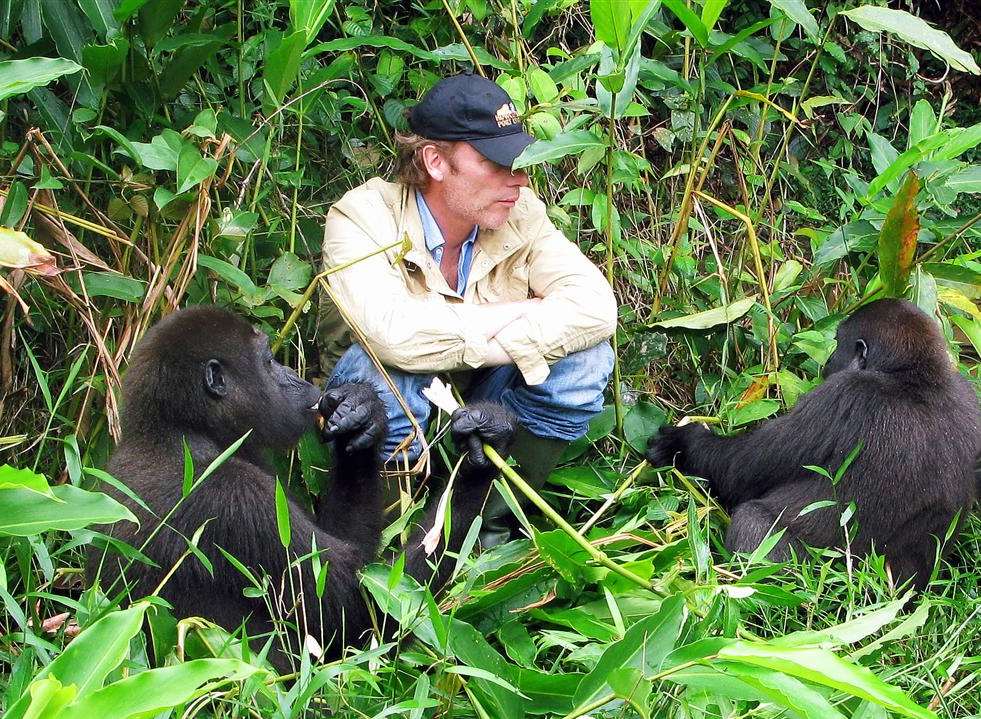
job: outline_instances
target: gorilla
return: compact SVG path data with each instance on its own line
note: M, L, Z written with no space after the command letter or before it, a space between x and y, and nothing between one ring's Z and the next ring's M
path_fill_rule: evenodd
M369 385L347 384L321 392L273 359L266 336L232 313L215 307L197 306L171 314L153 327L136 347L123 383L122 436L107 469L132 492L110 491L137 515L140 527L113 525L111 535L141 549L155 564L131 563L93 551L86 562L90 584L100 573L104 587L122 578L134 599L156 591L172 605L176 617L202 616L234 632L244 621L251 636L272 631L282 617L316 639L329 656L338 656L345 643L356 642L371 622L359 585L358 571L376 556L384 521L378 447L386 434L384 405ZM436 551L457 550L483 503L497 470L482 453L481 441L506 454L516 423L501 406L485 403L458 410L450 421L457 445L468 448L453 496L450 534ZM318 415L323 418L322 437L333 444L335 463L331 488L320 497L313 512L288 498L290 528L289 557L279 541L275 505L275 474L270 461L271 453L291 448L306 431L316 428ZM404 571L434 588L445 580L452 563L442 560L435 571L420 546L423 530L419 527L408 543ZM251 584L223 554L223 549L257 576L267 574L281 611L271 612L264 599L242 593ZM196 477L237 440L249 433L239 448L211 474L192 486L185 476L185 451L189 451ZM294 562L315 547L328 567L326 589L319 600L310 561ZM275 648L270 655L277 667L286 670L286 655ZM189 543L198 530L196 556L188 556ZM435 520L435 507L422 524L428 528Z
M661 428L648 442L647 457L653 466L675 465L682 472L703 477L732 517L724 543L732 553L755 550L771 530L786 530L769 556L778 562L787 559L790 546L841 547L846 544L839 517L854 501L857 530L849 542L851 551L864 554L873 548L887 558L896 581L911 580L920 589L929 581L935 557L936 538L943 539L955 515L963 519L975 498L974 462L981 447L981 419L977 397L970 383L954 370L937 323L907 300L883 299L864 306L840 324L836 348L824 370L825 383L803 396L789 414L769 420L742 436L719 437L700 425ZM834 476L854 451L858 454L837 483L806 467L819 466ZM820 501L832 501L833 506L810 507Z

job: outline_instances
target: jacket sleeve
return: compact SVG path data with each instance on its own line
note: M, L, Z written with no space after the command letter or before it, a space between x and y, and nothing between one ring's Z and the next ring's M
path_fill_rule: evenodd
M369 253L395 241L397 230L389 217L379 212L379 227L373 228L371 234L335 205L329 212L326 220L323 248L324 267L329 268L353 262L350 266L328 276L328 282L337 304L364 335L383 364L408 372L431 372L457 369L464 366L479 367L486 361L487 340L481 333L471 330L475 325L469 318L469 307L411 293L405 279L406 268L392 262L397 250L392 250L355 262Z
M532 238L528 260L530 289L543 301L524 316L503 328L495 337L516 364L528 385L543 383L549 373L549 365L571 353L592 347L611 337L616 328L617 304L611 287L598 268L552 224L545 212L544 203L531 195L527 231Z

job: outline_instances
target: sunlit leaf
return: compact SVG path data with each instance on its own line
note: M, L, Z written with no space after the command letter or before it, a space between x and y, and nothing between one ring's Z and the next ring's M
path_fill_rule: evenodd
M887 297L902 297L909 276L915 251L919 229L919 218L916 205L916 199L920 186L919 177L911 171L897 194L880 231L878 249L879 273Z

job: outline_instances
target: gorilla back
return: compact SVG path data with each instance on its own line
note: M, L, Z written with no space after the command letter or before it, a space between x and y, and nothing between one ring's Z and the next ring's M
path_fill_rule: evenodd
M842 512L854 501L857 530L849 545L853 551L865 554L872 546L887 557L897 580L913 578L920 587L930 578L938 538L942 540L954 516L968 512L975 497L974 462L981 448L981 422L976 394L970 384L954 370L936 322L907 301L888 299L870 303L845 320L838 329L836 349L825 368L826 382L800 399L792 411L738 437L719 437L700 426L667 427L649 440L648 457L655 466L670 464L673 458L680 470L706 478L713 492L733 514L725 542L731 551L755 550L771 528L787 530L771 556L785 558L790 544L803 543L819 547L843 546L847 543L838 522ZM805 467L819 466L834 474L856 448L859 452L837 485ZM800 514L809 505L826 499L836 505Z
M280 619L296 627L299 632L279 632L280 637L310 634L335 655L345 639L356 640L371 624L358 584L357 571L375 557L383 524L378 451L385 429L385 408L373 390L362 384L341 385L323 394L273 359L266 336L229 312L211 307L194 307L170 315L152 328L134 351L123 385L123 436L107 468L146 504L114 492L140 519L140 527L113 525L113 535L142 550L155 564L129 563L114 555L90 554L87 568L90 581L100 575L103 587L128 585L133 599L156 591L173 605L176 617L203 616L233 631L245 621L251 636L276 629ZM312 513L289 498L290 544L288 553L280 544L275 509L275 476L269 460L269 452L291 448L305 431L314 428L318 410L325 420L324 439L333 442L335 464L331 486ZM478 512L495 473L493 468L465 461L454 497L452 533L442 548L457 547ZM499 406L469 408L454 416L453 430L465 440L482 439L504 453L513 433L509 418ZM198 476L224 451L248 432L244 443L210 475L184 494L184 442L188 446ZM442 582L448 562L442 562L437 577L414 537L408 545L405 571L421 581ZM268 575L271 598L254 598L242 593L250 584L221 551L225 550L257 576ZM321 599L309 562L295 562L317 546L330 570ZM188 551L189 541L200 530L196 556ZM285 653L273 652L278 667L285 668Z

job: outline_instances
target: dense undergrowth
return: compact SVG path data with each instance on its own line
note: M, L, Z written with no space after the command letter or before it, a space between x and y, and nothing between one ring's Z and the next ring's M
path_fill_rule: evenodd
M424 2L301 0L8 0L0 3L0 443L0 704L10 716L455 716L778 717L981 716L981 520L971 516L925 595L910 597L893 587L884 563L817 551L785 566L727 554L719 541L727 519L694 479L650 470L640 461L644 440L661 424L690 414L730 432L784 410L817 382L839 319L867 295L904 294L940 321L959 369L978 386L981 345L981 167L977 51L977 23L967 3L894 3L892 8L785 0L428 0ZM317 382L316 296L321 223L327 207L346 190L392 167L391 139L405 108L441 76L473 65L506 88L540 140L523 157L554 221L608 273L621 303L616 375L606 409L552 477L547 496L572 526L566 531L532 516L527 538L461 561L451 588L435 598L383 564L366 571L363 588L378 604L378 623L401 623L403 641L353 647L342 661L321 665L299 651L295 674L276 676L238 642L193 619L174 625L158 601L110 600L82 582L82 556L100 522L129 520L99 489L118 425L118 381L134 343L161 314L187 303L216 302L234 308L277 338L280 357ZM323 458L311 439L281 472L298 493L316 487ZM577 541L584 535L608 560L600 564Z

